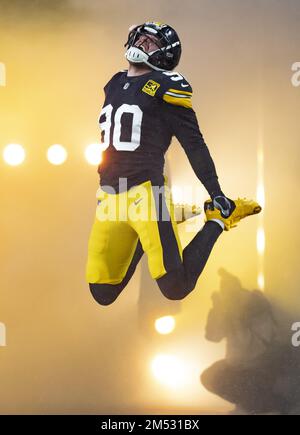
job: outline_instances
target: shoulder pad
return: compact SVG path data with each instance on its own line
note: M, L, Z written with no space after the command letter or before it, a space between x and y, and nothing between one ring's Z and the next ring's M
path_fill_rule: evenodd
M166 71L161 73L162 79L162 85L161 94L164 101L170 104L187 108L192 108L192 104L191 100L192 94L192 88L188 81L182 75L177 72L173 71Z

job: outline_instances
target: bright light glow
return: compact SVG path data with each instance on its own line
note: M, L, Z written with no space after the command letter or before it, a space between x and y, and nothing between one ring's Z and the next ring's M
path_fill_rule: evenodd
M159 382L169 387L173 388L177 388L186 384L187 380L188 369L184 365L178 358L172 355L157 355L151 365L153 375Z
M0 86L6 86L6 70L5 65L4 63L0 63Z
M263 228L264 227L259 227L257 231L257 250L260 255L263 255L265 250L265 232Z
M259 131L259 136L257 154L257 201L262 207L264 212L266 198L265 197L264 174L264 144L263 140L264 136L264 132L261 124ZM261 213L258 218L258 225L256 242L257 246L258 260L258 271L257 280L258 288L263 292L265 287L264 266L264 257L266 241L265 238L265 232L263 223L264 219L263 213ZM260 113L260 114L262 118L262 113Z
M160 318L155 321L155 328L158 333L163 334L168 334L172 332L175 328L175 321L174 317L170 316L167 316Z
M85 157L88 163L92 165L98 165L102 160L102 158L103 144L99 143L93 143L86 147L85 153Z
M257 153L258 160L258 164L260 168L263 168L264 164L264 154L263 147L262 144L258 150L258 155Z
M3 158L6 163L12 166L16 166L22 164L25 158L25 151L23 147L21 145L17 144L10 144L5 147L5 148L3 152Z
M264 186L261 182L257 187L257 201L261 206L264 211L265 203L265 191Z
M258 281L257 279L258 286L261 291L263 291L265 286L264 274L262 273L261 272L258 276Z
M64 163L66 161L67 157L67 152L63 146L58 144L56 144L49 147L47 153L47 157L48 161L54 165L60 165Z
M181 187L175 185L171 187L171 192L173 203L179 204L182 203L183 199L183 192Z

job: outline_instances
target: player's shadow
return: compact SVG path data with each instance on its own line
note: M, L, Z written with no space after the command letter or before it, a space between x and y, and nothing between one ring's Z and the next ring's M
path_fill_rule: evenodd
M261 292L257 290L250 291L242 288L239 279L221 268L219 272L221 279L220 290L212 295L213 305L208 315L206 327L206 340L217 342L226 339L226 355L224 359L216 362L201 374L201 381L204 387L211 392L234 404L237 408L231 413L254 414L276 413L283 414L300 414L300 355L298 350L292 346L290 329L292 321L287 314L283 312Z

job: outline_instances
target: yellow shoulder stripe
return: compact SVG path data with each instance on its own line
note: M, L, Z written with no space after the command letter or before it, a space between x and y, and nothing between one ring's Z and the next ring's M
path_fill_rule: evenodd
M190 96L184 96L186 97L180 96L181 97L169 95L166 92L163 96L163 100L167 102L168 103L175 105L180 106L187 108L192 108L192 104Z
M170 88L168 91L169 92L180 94L189 95L191 96L192 94L192 92L185 91L181 90L178 90Z

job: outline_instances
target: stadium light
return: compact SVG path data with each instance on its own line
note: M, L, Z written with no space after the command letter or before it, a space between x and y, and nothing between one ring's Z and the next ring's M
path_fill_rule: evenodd
M188 369L180 359L173 355L161 354L155 357L151 364L152 373L157 380L164 385L168 387L175 388L181 387L187 383L187 379Z
M67 152L63 146L58 144L54 144L48 148L47 154L47 158L50 163L54 165L59 165L63 164L66 160L68 155Z
M21 145L17 144L8 144L4 149L3 154L3 158L6 163L11 166L17 166L21 164L22 164L25 159L25 151L24 149Z
M163 335L165 335L169 334L174 331L176 322L173 316L163 316L165 317L158 318L155 322L155 328L157 332Z
M87 146L85 152L85 157L88 163L92 165L97 165L102 162L102 158L103 144L99 143L94 143Z

